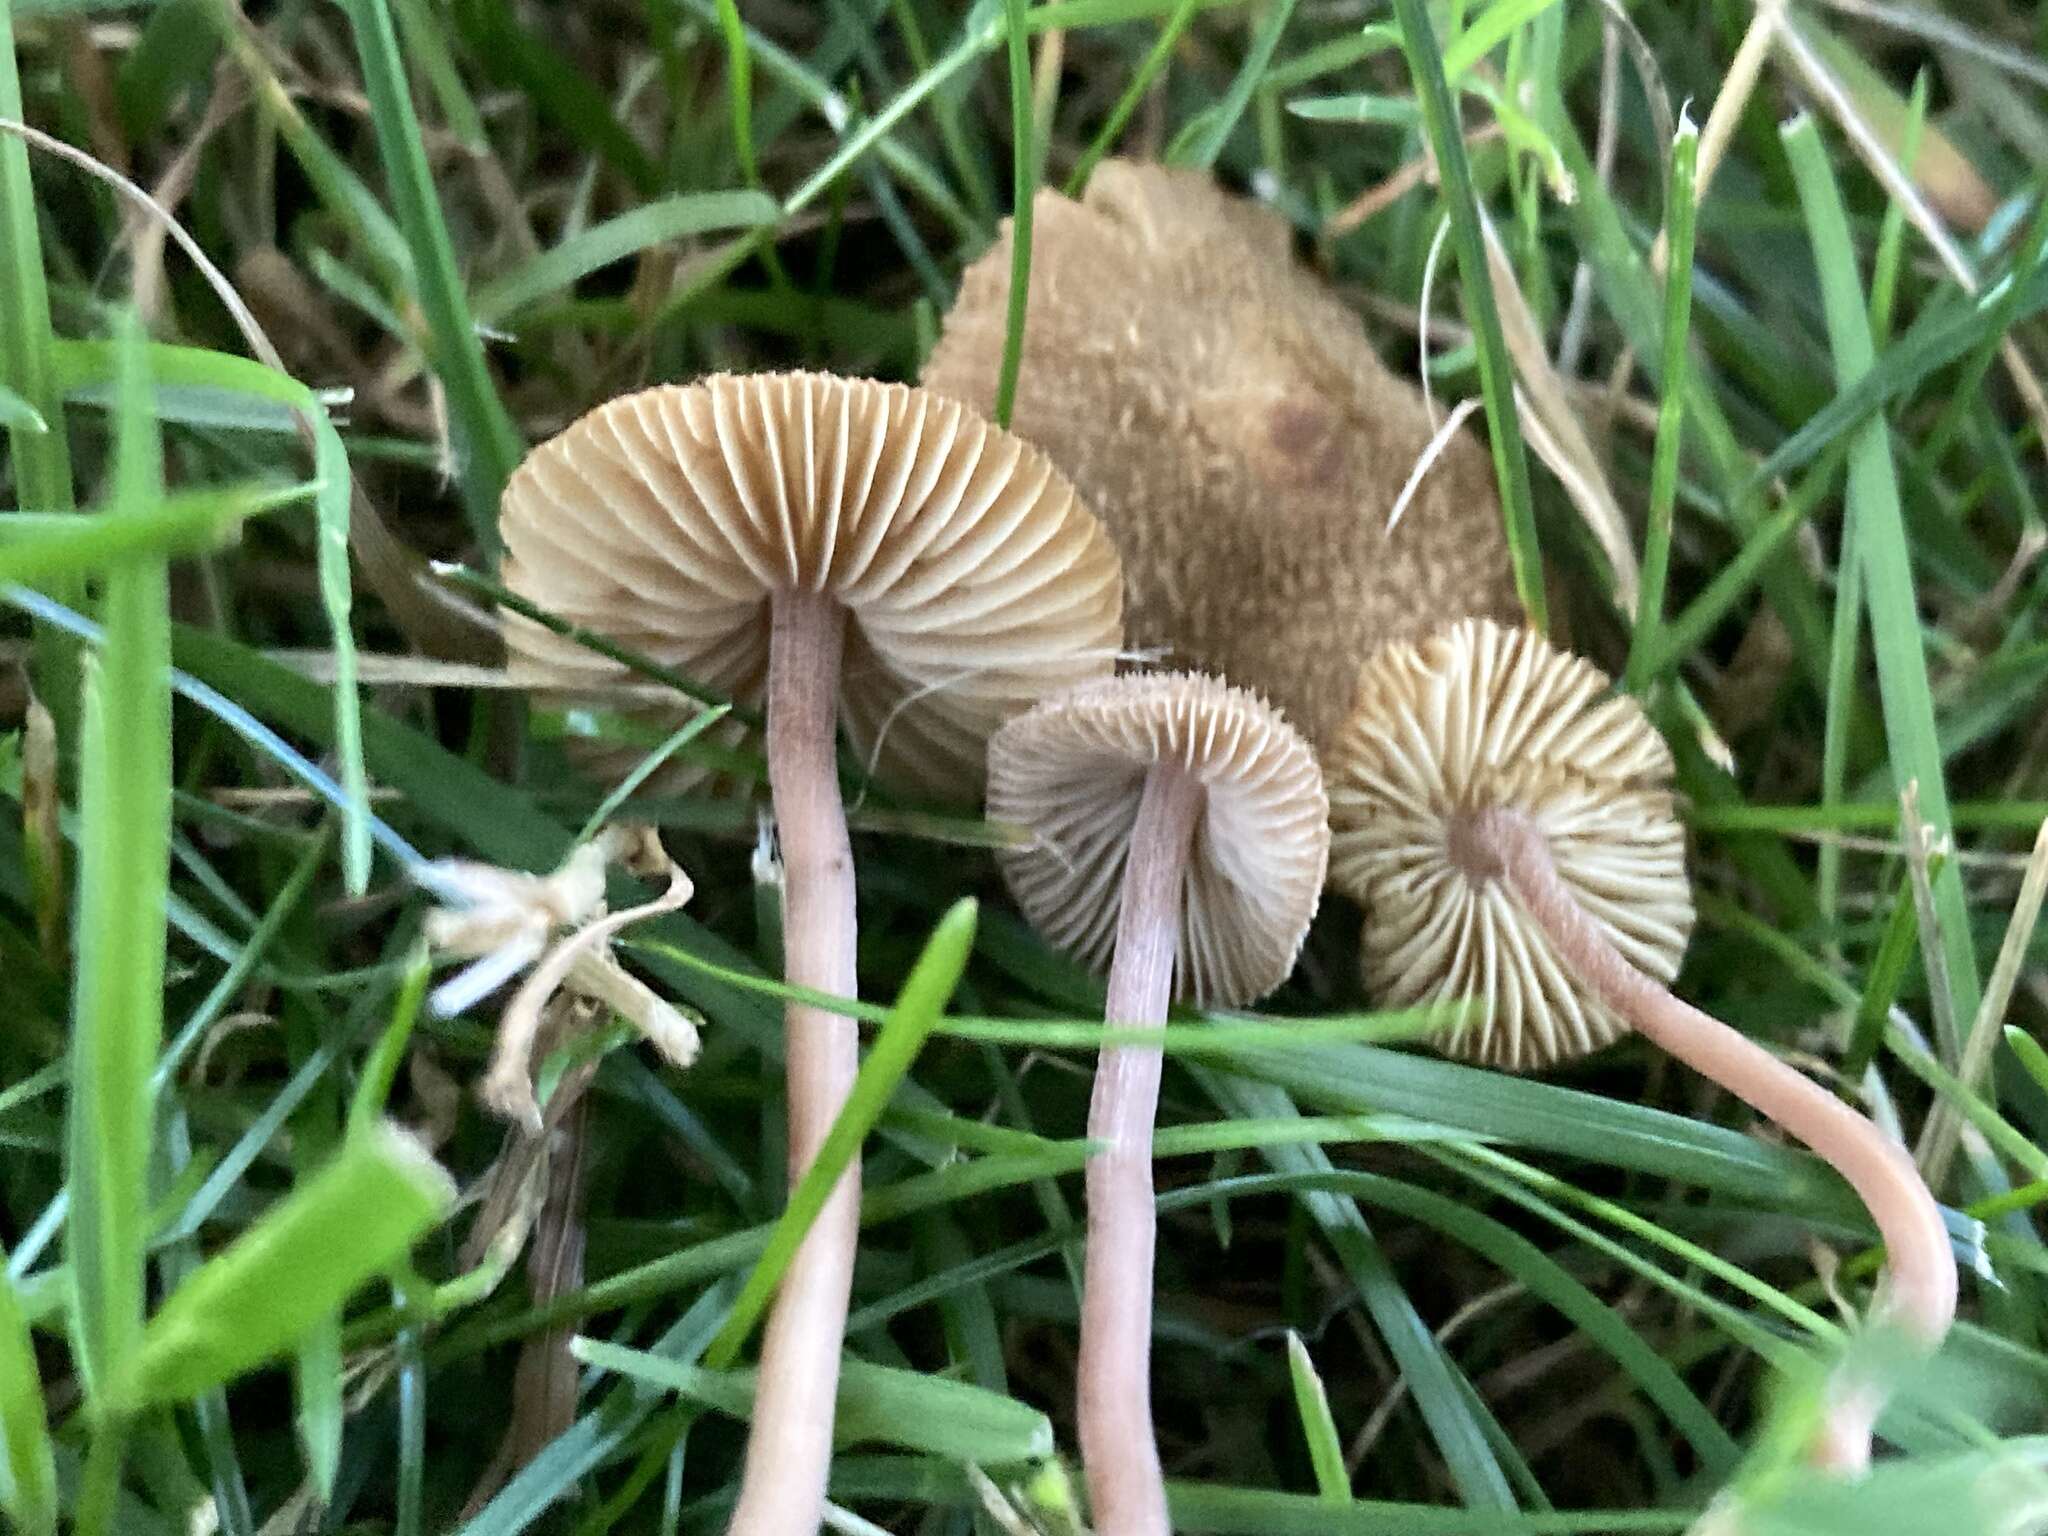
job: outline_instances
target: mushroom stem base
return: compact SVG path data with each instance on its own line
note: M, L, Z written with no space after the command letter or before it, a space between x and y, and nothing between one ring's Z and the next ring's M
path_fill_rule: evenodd
M791 985L851 998L857 993L854 870L836 766L836 714L845 617L840 604L818 593L782 593L774 599L767 706L767 757L785 879L785 974ZM857 1158L839 1179L785 1272L762 1341L752 1430L729 1536L798 1536L819 1529L831 1456L835 1399L858 1233L859 1165ZM858 1034L852 1018L793 1002L785 1014L789 1173L792 1187L807 1169L851 1090L858 1066Z
M1927 1352L1938 1346L1954 1317L1958 1284L1953 1252L1940 1210L1906 1150L1885 1136L1873 1122L1726 1024L1685 1003L1631 965L1600 931L1561 880L1542 833L1526 816L1501 808L1473 813L1456 833L1468 850L1484 849L1484 859L1511 887L1564 961L1592 992L1659 1047L1718 1084L1805 1144L1846 1178L1868 1209L1888 1249L1889 1291L1878 1312ZM1837 1382L1813 1455L1820 1465L1849 1473L1866 1466L1879 1405L1871 1382Z
M1152 1136L1163 1062L1157 1048L1120 1046L1103 1050L1093 1086L1088 1136L1107 1146L1086 1165L1087 1231L1078 1379L1078 1426L1094 1529L1102 1536L1167 1536L1170 1528L1150 1409L1149 1373L1156 1218L1152 1177ZM1121 1027L1163 1025L1171 997L1187 862L1205 791L1198 780L1175 765L1161 763L1150 770L1134 824L1123 874L1115 954L1110 972L1105 1019Z

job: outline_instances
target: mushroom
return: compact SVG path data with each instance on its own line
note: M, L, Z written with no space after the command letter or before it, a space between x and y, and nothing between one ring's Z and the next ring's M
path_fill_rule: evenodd
M1449 1051L1506 1068L1533 1068L1601 1046L1631 1028L1726 1089L1833 1165L1862 1199L1887 1246L1890 1281L1880 1313L1919 1348L1932 1352L1954 1317L1958 1275L1942 1214L1907 1152L1865 1117L1736 1030L1676 998L1669 989L1693 920L1681 829L1673 812L1670 751L1632 698L1609 694L1610 681L1588 662L1555 649L1534 634L1471 619L1381 650L1362 672L1355 711L1329 752L1333 883L1365 906L1363 965L1370 990L1391 1007L1466 999L1476 1017L1443 1038ZM1833 1387L1814 1460L1845 1472L1866 1465L1880 1398L1870 1384L1842 1381Z
M506 489L501 515L507 586L557 616L615 639L747 705L765 703L768 776L786 872L785 967L791 984L842 997L855 996L855 882L834 750L839 720L863 759L937 794L971 795L979 788L986 739L1002 721L1045 693L1108 670L1120 643L1120 574L1109 539L1044 455L955 402L905 386L796 373L713 379L627 395L593 411L527 456ZM732 1532L780 1536L819 1526L830 1456L833 1406L858 1228L858 1164L840 1180L784 1276L762 1345L754 1418ZM855 1022L830 1010L792 1003L785 1012L790 1181L800 1178L841 1108L858 1066ZM520 677L563 698L621 678L624 669L513 615L504 629Z
M1394 527L1387 526L1402 487L1436 432L1420 392L1380 362L1356 317L1321 280L1291 259L1289 226L1271 210L1229 195L1203 173L1113 160L1097 168L1081 201L1041 191L1035 210L1030 291L1012 428L1046 449L1110 529L1124 558L1129 642L1261 690L1321 749L1345 718L1357 670L1378 644L1462 615L1520 618L1490 460L1473 436L1453 433ZM1010 238L1007 228L994 247L968 269L922 381L939 392L992 410L1007 326Z
M1318 903L1328 855L1327 802L1314 752L1276 710L1255 695L1201 674L1127 675L1081 686L1016 717L990 739L989 816L1028 828L1035 840L1001 856L1005 877L1028 919L1048 939L1108 976L1105 1020L1122 1027L1163 1025L1169 1000L1239 1007L1274 989L1290 972ZM1105 1047L1096 1073L1087 1133L1105 1148L1086 1165L1087 1231L1078 1387L1079 1434L1095 1529L1107 1536L1161 1536L1169 1529L1159 1460L1151 1429L1149 1367L1155 1222L1150 1147L1163 1063L1156 1048Z

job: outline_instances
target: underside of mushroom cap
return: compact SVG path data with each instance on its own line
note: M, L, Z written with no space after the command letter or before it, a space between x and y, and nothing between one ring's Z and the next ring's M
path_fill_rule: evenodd
M1290 972L1318 903L1329 849L1328 810L1319 767L1308 744L1271 705L1214 677L1153 672L1091 682L1047 701L1006 724L989 743L989 817L1028 829L1034 842L1001 855L1005 877L1029 920L1045 937L1100 972L1112 959L1125 865L1147 773L1155 764L1171 762L1206 788L1184 878L1174 996L1181 1001L1220 1006L1245 1005L1278 986Z
M1363 967L1372 996L1394 1008L1471 998L1473 1014L1438 1041L1448 1052L1509 1069L1531 1069L1596 1049L1626 1032L1624 1021L1580 987L1501 880L1466 869L1452 851L1460 813L1498 806L1524 815L1544 834L1561 878L1585 911L1632 964L1662 982L1676 974L1694 917L1682 832L1668 787L1673 768L1669 748L1631 697L1610 695L1611 682L1597 668L1526 631L1468 619L1417 641L1389 643L1362 671L1355 710L1331 751L1332 883L1364 905Z
M1436 429L1419 391L1380 362L1355 314L1291 253L1292 230L1271 210L1229 194L1205 173L1111 160L1097 167L1081 202L1045 190L1036 201L1028 311L1012 428L1046 450L1112 532L1124 560L1129 644L1162 651L1162 664L1219 673L1268 697L1322 750L1347 714L1358 668L1381 642L1458 616L1520 617L1491 465L1477 439L1455 434L1391 532L1387 525L1398 494ZM1006 233L968 270L922 381L936 391L991 409L1007 335L1011 247Z
M955 401L913 387L810 373L721 376L627 395L596 409L529 454L506 488L501 509L507 586L557 617L611 639L742 705L758 705L767 679L771 598L778 592L825 593L846 607L848 623L840 690L841 717L855 749L887 778L947 797L972 798L980 785L986 738L1004 720L1048 692L1109 671L1121 641L1121 576L1108 536L1044 454ZM625 668L515 615L504 624L517 676L566 700L631 680ZM659 724L689 717L693 706L679 698L672 708L633 704L623 712ZM599 768L623 772L640 752L620 747ZM683 766L662 781L672 789L703 775Z

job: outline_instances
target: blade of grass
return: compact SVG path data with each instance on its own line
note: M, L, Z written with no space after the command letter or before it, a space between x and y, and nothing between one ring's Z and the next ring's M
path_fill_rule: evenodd
M393 1003L391 1018L362 1068L348 1114L349 1134L362 1134L383 1117L390 1092L404 1058L432 973L427 952L423 945L415 949Z
M1421 1187L1370 1174L1344 1174L1343 1186L1371 1204L1422 1222L1488 1259L1568 1318L1582 1336L1609 1355L1680 1430L1707 1464L1724 1474L1738 1462L1740 1449L1669 1363L1634 1331L1618 1312L1600 1300L1557 1261L1507 1224L1469 1209L1460 1202ZM1463 1154L1448 1148L1443 1155L1455 1159Z
M1548 626L1542 559L1535 519L1530 475L1513 392L1513 373L1493 292L1478 207L1455 100L1446 81L1443 61L1424 0L1393 0L1402 46L1437 166L1459 267L1467 316L1475 338L1490 441L1519 596L1528 619L1540 633Z
M630 1449L634 1437L668 1394L640 1380L629 1378L620 1382L598 1405L540 1451L474 1518L461 1526L454 1536L515 1536L536 1528L542 1512L570 1493L584 1476ZM651 1355L689 1365L699 1357L719 1319L725 1315L734 1287L722 1281L707 1288L652 1346Z
M352 802L343 787L251 712L205 681L174 669L169 674L171 688L223 724L336 809L345 812ZM293 728L331 742L334 726L327 691L230 642L221 641L229 657L274 683L283 677L304 690L291 692L294 704L300 706ZM0 586L0 602L23 610L89 643L103 643L106 630L75 612L27 588ZM418 851L379 817L368 817L370 837L401 867L409 871L424 862ZM487 791L504 788L480 774L476 775ZM190 638L199 632L187 631L184 639L196 652L203 648ZM515 800L524 798L507 790Z
M1011 112L1013 175L1012 246L1005 337L993 412L997 424L1006 428L1010 424L1021 363L1028 302L1034 206L1040 165L1034 152L1033 99L1026 19L1028 0L1005 0L1005 39Z
M136 561L158 561L211 549L227 542L244 520L317 496L322 487L317 482L286 486L231 486L164 496L134 510L116 510L85 518L74 514L0 513L0 583L18 583L62 591L78 585L88 573Z
M409 1134L384 1124L347 1139L330 1163L299 1186L181 1284L150 1321L137 1363L133 1393L140 1403L176 1402L247 1372L288 1350L309 1325L338 1308L358 1286L392 1266L452 1205L456 1191L448 1176Z
M458 472L474 539L487 551L497 550L496 514L499 494L523 452L523 444L492 379L459 274L454 250L438 201L391 16L385 0L346 0L345 7L354 33L377 142L400 225L412 255L417 298L427 324L436 371L447 394Z
M1911 891L1909 877L1902 877L1893 899L1891 912L1868 970L1863 992L1857 1007L1842 1064L1842 1090L1845 1096L1854 1096L1866 1070L1875 1059L1909 965L1918 945L1918 910Z
M37 213L26 145L12 134L0 136L0 383L20 400L33 420L10 420L6 426L17 493L25 503L50 510L67 510L74 505L74 490L61 396L49 363L50 316ZM37 688L59 722L60 741L75 740L79 679L79 651L75 641L47 626L38 626L34 645ZM17 65L11 0L0 0L0 118L19 120L25 116ZM65 601L76 601L77 589L59 594Z
M50 427L44 417L19 394L10 388L0 386L0 428L6 429L11 435L17 433L40 434L47 433Z
M1407 1382L1411 1396L1439 1450L1463 1504L1476 1511L1517 1509L1514 1491L1493 1446L1486 1422L1491 1416L1483 1404L1460 1389L1461 1373L1421 1316L1354 1200L1322 1187L1304 1189L1298 1196L1347 1270L1374 1325ZM1194 1068L1196 1078L1225 1112L1237 1117L1289 1119L1298 1113L1285 1090ZM1333 1162L1319 1146L1281 1143L1264 1146L1260 1152L1279 1180L1337 1178Z
M939 1019L972 950L978 908L972 899L956 902L933 931L859 1071L845 1105L790 1197L726 1322L704 1355L706 1368L717 1372L731 1365L766 1308L783 1273L852 1154L877 1119Z
M1998 1096L1991 1068L2014 988L2030 948L2048 884L2048 823L2044 823L2036 838L1982 1002L1964 1035L1956 1076L1966 1090L1983 1094L1995 1105ZM1916 1157L1928 1181L1934 1188L1942 1188L1959 1142L1961 1111L1949 1100L1939 1102L1925 1124Z
M1646 677L1660 677L1692 655L1758 583L1767 564L1808 518L1814 515L1832 492L1846 453L1836 448L1810 467L1778 510L1752 527L1734 556L1717 572L1697 597L1660 629L1655 649L1645 668Z
M1178 0L1158 36L1094 138L1078 160L1064 188L1069 197L1079 198L1093 170L1114 146L1155 79L1171 59L1173 51L1193 17L1201 0Z
M150 1078L161 1042L171 804L171 731L168 575L161 559L118 565L107 577L104 600L105 642L89 673L84 709L79 803L80 855L67 1165L71 1206L66 1239L73 1276L74 1353L90 1402L102 1407L121 1397L142 1335L152 1128ZM161 493L161 447L148 410L148 373L139 331L132 323L123 332L112 505L122 515L142 515Z
M1290 1329L1286 1333L1288 1360L1296 1407L1320 1496L1329 1503L1349 1504L1352 1490L1342 1443L1330 1410L1327 1393L1300 1334Z
M1222 99L1191 122L1168 152L1169 160L1206 169L1214 165L1252 100L1293 14L1296 0L1275 0L1266 9L1245 52L1245 56ZM1040 25L1056 24L1046 18L1046 9L1036 14Z
M43 1390L32 1340L13 1279L6 1273L4 1259L0 1257L0 1508L23 1536L56 1536L58 1499L52 1446L46 1421Z
M1053 1429L1045 1415L1006 1396L973 1385L848 1358L842 1365L834 1430L841 1443L879 1442L957 1460L1000 1466L1043 1460L1054 1452ZM739 1418L751 1414L753 1388L751 1371L719 1371L579 1336L570 1346L577 1359L621 1377L644 1381Z
M615 785L600 801L575 836L574 840L578 845L594 837L649 777L680 750L731 713L731 706L719 706L702 712L668 737Z
M1663 615L1683 433L1694 248L1695 194L1699 133L1689 117L1684 117L1672 146L1665 202L1668 259L1665 278L1663 364L1637 613L1624 678L1627 691L1642 695L1654 676L1649 667L1664 622Z
M1879 417L1859 427L1849 450L1847 501L1855 521L1886 733L1898 782L1918 781L1922 811L1940 835L1952 826L1908 544L1886 423ZM1813 243L1838 379L1845 390L1856 385L1873 369L1875 354L1844 204L1813 120L1802 115L1781 131ZM1950 860L1934 880L1939 938L1947 963L1954 1018L1973 1019L1980 1001L1980 981L1968 907L1959 867Z
M316 570L334 655L335 676L331 694L334 752L340 768L343 797L343 871L349 893L359 896L368 886L372 832L362 741L356 653L350 619L352 600L349 557L352 475L346 449L322 398L302 383L261 363L204 349L150 344L149 367L158 385L222 391L282 405L287 413L274 429L303 431L313 455L317 525ZM111 357L104 345L89 342L58 342L53 355L68 394L109 376Z
M304 174L325 208L349 233L392 291L401 291L413 284L412 259L406 240L377 199L300 111L293 92L274 70L250 23L235 0L203 0L203 11L251 88L255 103Z
M746 30L735 0L717 0L717 18L726 49L728 98L734 147L743 178L749 186L759 186L761 182L755 143L752 91L752 62Z
M447 129L472 153L486 152L489 146L484 125L448 48L448 33L440 23L438 9L430 9L426 0L395 0L399 25L408 53L418 64L439 105Z
M745 190L680 194L652 201L584 230L536 256L522 266L480 288L473 301L477 320L494 325L542 298L568 288L592 272L653 247L707 232L732 229L751 230L774 226L782 216L781 206L763 191Z

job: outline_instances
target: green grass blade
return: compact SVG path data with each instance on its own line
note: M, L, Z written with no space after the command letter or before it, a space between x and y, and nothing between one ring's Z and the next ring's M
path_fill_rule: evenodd
M0 582L64 589L91 573L117 565L203 552L226 543L245 520L317 496L321 488L317 482L283 487L263 486L224 487L164 496L133 511L110 511L86 518L74 514L0 513Z
M1689 118L1683 121L1672 146L1665 202L1668 260L1665 284L1662 390L1654 446L1637 618L1624 678L1628 691L1641 695L1654 676L1649 667L1662 625L1683 434L1694 251L1694 203L1699 135Z
M149 1323L136 1369L134 1395L140 1403L175 1402L222 1383L281 1355L360 1286L402 1259L413 1242L438 1221L453 1203L455 1186L431 1157L406 1133L383 1124L347 1139L329 1164L304 1182L177 1288Z
M1168 158L1178 163L1207 168L1215 164L1265 76L1281 38L1293 16L1296 0L1275 0L1265 10L1238 69L1222 99L1190 123L1185 139L1175 144Z
M606 94L550 43L548 34L527 28L507 0L461 0L440 9L466 34L472 53L484 64L497 83L529 99L541 115L619 173L640 198L651 196L658 187L659 173L650 158L614 112Z
M1053 1427L1044 1414L1006 1396L974 1385L848 1358L842 1364L835 1419L835 1437L841 1444L880 1443L960 1461L999 1467L1047 1459L1054 1451ZM577 1338L571 1348L578 1359L611 1373L651 1384L738 1418L751 1415L754 1382L751 1371L718 1371L586 1338Z
M1518 593L1529 622L1540 632L1548 626L1542 557L1535 520L1532 485L1514 395L1514 376L1493 291L1481 221L1456 103L1446 81L1444 65L1424 0L1393 0L1404 53L1439 171L1444 201L1460 271L1467 314L1475 336L1480 379Z
M595 836L644 783L681 749L733 712L728 704L705 710L671 734L649 753L602 798L575 835L574 841L580 844Z
M2006 1025L2003 1030L2008 1045L2029 1076L2044 1092L2048 1092L2048 1051L2018 1026Z
M1013 147L1012 257L1009 278L1005 338L994 404L994 420L1006 429L1010 423L1021 363L1028 302L1034 206L1040 168L1034 147L1032 86L1026 18L1029 0L1005 0L1005 33Z
M1344 1265L1391 1356L1400 1369L1463 1503L1472 1510L1512 1510L1517 1507L1512 1485L1495 1452L1487 1408L1462 1389L1462 1375L1419 1312L1354 1201L1325 1188L1303 1188L1298 1197ZM1220 1106L1233 1116L1286 1118L1295 1110L1287 1092L1277 1088L1196 1071ZM1337 1175L1329 1157L1318 1145L1273 1143L1259 1149L1277 1178L1314 1182Z
M477 108L462 80L448 46L448 35L440 24L438 9L429 7L428 0L395 0L398 23L408 55L415 60L433 92L447 126L468 151L480 153L489 149L486 131Z
M331 1312L314 1320L297 1346L293 1363L294 1427L309 1480L324 1504L332 1501L339 1469L345 1414L342 1393L345 1374L341 1340L341 1321L338 1313Z
M33 1343L14 1282L0 1259L0 1509L24 1536L55 1536L58 1507L56 1479L42 1386Z
M1853 1097L1867 1067L1875 1060L1909 965L1918 948L1918 912L1907 877L1901 878L1876 952L1868 968L1864 989L1856 1010L1842 1063L1843 1090Z
M570 237L478 291L473 302L478 320L496 324L536 301L570 287L588 274L653 247L718 230L755 230L772 226L781 218L781 205L762 191L744 190L680 194L652 201Z
M1806 520L1815 514L1834 487L1843 455L1836 450L1811 467L1779 509L1752 527L1736 552L1685 609L1660 626L1656 646L1644 669L1646 677L1657 678L1683 662L1708 640L1715 628L1724 622L1760 580L1767 565Z
M1345 1463L1343 1446L1330 1410L1327 1393L1299 1333L1289 1329L1287 1336L1288 1362L1296 1407L1320 1495L1335 1505L1350 1502L1351 1482Z
M1685 1531L1699 1518L1699 1510L1593 1510L1531 1515L1513 1511L1471 1511L1423 1504L1360 1500L1341 1510L1318 1497L1212 1484L1168 1481L1168 1503L1175 1530L1218 1536L1578 1536L1657 1536Z
M1856 533L1892 769L1899 783L1917 779L1923 816L1939 836L1952 826L1911 560L1886 422L1877 417L1858 428L1850 449L1847 498ZM1856 385L1874 366L1874 349L1845 209L1823 146L1811 119L1800 117L1781 131L1814 246L1838 377L1844 390ZM1968 1020L1977 1013L1981 983L1960 868L1950 860L1934 879L1940 945L1947 960L1954 1018Z
M376 136L399 223L411 252L418 300L428 328L436 371L445 389L456 443L457 466L473 537L486 550L496 551L497 497L523 452L523 442L492 381L459 273L454 249L439 205L387 0L347 0L346 7L355 37Z
M717 0L717 17L726 50L727 76L733 144L743 179L751 188L761 184L755 138L752 93L752 58L746 30L735 0Z
M67 437L62 430L62 403L49 362L50 314L27 146L16 134L0 135L0 380L41 427L27 419L9 420L7 427L21 497L29 504L56 510L70 507L73 493ZM25 116L15 56L11 0L0 0L0 117L20 122Z
M22 433L37 435L48 433L48 423L39 411L13 389L0 386L0 429L5 429L11 436Z
M790 1198L770 1237L768 1246L748 1277L729 1318L705 1354L706 1367L717 1372L731 1364L768 1305L783 1273L838 1179L936 1025L972 951L978 908L971 898L955 903L932 933L860 1069L846 1103Z
M348 1112L347 1126L350 1134L364 1134L383 1117L390 1094L410 1042L432 973L427 952L423 944L412 955L392 1006L391 1017L364 1064Z
M262 364L225 353L152 343L147 351L162 414L164 387L185 388L210 396L223 395L285 407L270 425L274 430L310 433L315 473L316 571L335 661L335 679L331 692L333 743L344 793L342 863L349 892L360 895L367 887L372 839L366 770L363 759L356 651L351 624L352 593L348 543L353 479L346 449L323 400L307 386ZM89 388L111 376L112 354L102 343L59 341L52 351L67 394ZM262 426L243 415L236 424Z
M1155 41L1090 144L1077 161L1064 187L1068 196L1079 198L1093 170L1117 143L1123 131L1161 71L1171 59L1175 48L1194 15L1200 0L1178 0Z
M1443 51L1443 67L1447 79L1454 82L1459 80L1491 51L1550 7L1557 0L1493 0Z
M149 1083L162 1037L166 910L170 837L171 735L168 575L161 560L121 564L107 575L103 607L106 640L88 675L79 797L80 859L67 1171L71 1205L66 1234L73 1277L74 1352L90 1399L99 1404L121 1393L141 1337L153 1116ZM112 506L122 515L143 515L161 492L160 443L147 411L148 377L138 331L130 329L122 350Z
M12 133L0 135L0 382L23 406L5 423L17 496L26 504L50 510L67 510L74 505L74 488L61 394L53 377L49 357L51 338L48 292L40 241L40 225L26 143ZM79 681L79 649L73 640L46 626L38 626L35 641L35 675L38 688L58 721L60 738L69 740L75 732ZM16 59L12 0L0 0L0 118L26 119ZM60 594L66 601L76 601L76 591Z

